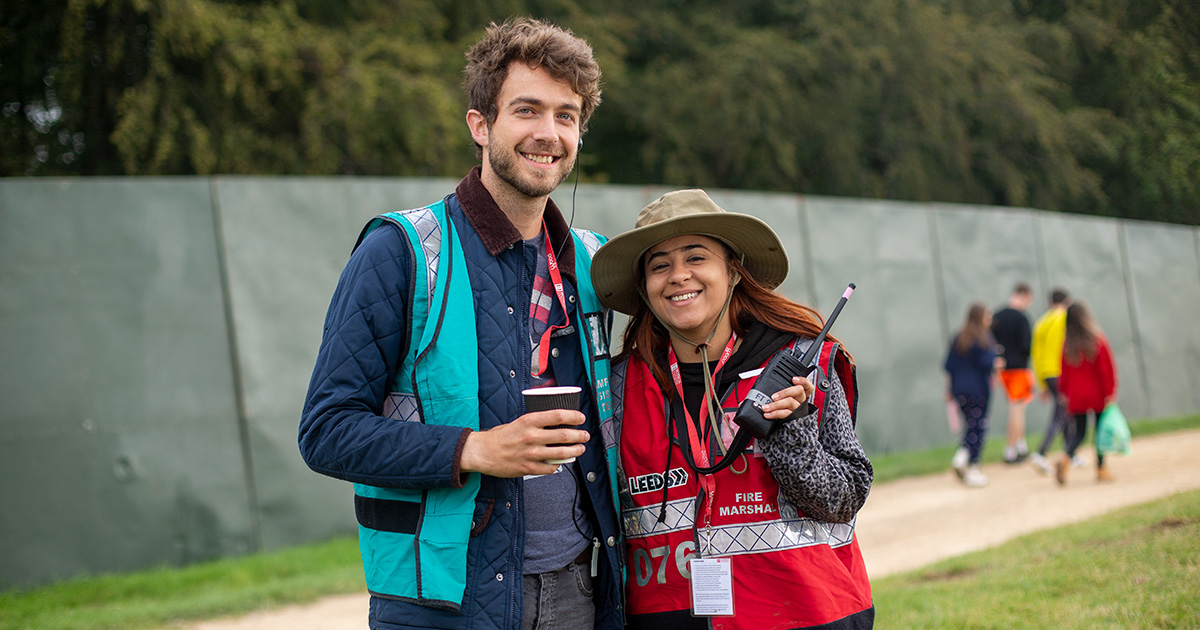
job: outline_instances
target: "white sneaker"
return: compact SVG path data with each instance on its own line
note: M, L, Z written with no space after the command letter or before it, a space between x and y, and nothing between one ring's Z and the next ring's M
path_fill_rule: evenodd
M969 453L965 447L960 447L955 453L952 459L951 465L957 475L962 480L967 471L967 466L969 462Z
M1044 456L1039 453L1033 453L1029 459L1034 466L1042 475L1047 476L1051 475L1054 471L1053 467Z
M985 487L988 483L988 477L982 473L978 466L972 466L967 470L962 479L965 486L970 487Z
M1071 462L1071 466L1077 468L1086 467L1088 466L1088 462L1084 456L1078 454L1072 458Z
M1003 453L1003 458L1004 462L1011 465L1020 463L1026 460L1029 455L1028 445L1024 441L1014 446L1006 446Z

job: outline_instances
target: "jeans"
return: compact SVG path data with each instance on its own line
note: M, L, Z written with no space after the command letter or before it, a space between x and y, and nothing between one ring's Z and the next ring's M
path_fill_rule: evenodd
M595 613L593 601L593 586L588 563L572 563L561 569L550 572L523 576L524 607L522 629L527 630L544 630L561 629L565 630L590 629L594 627Z

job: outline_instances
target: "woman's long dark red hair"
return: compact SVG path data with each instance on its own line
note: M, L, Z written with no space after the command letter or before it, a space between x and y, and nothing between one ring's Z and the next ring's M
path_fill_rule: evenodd
M745 335L753 321L759 321L774 329L808 338L816 338L824 324L824 318L816 310L793 301L784 296L761 285L726 245L726 261L730 269L740 274L741 280L734 288L729 308L733 330L740 335ZM653 358L667 354L669 334L643 299L629 321L623 336L623 347L616 360L635 355L649 367L661 390L670 398L674 392L667 369ZM639 263L636 287L645 287L644 268ZM836 338L831 334L825 339L836 342Z

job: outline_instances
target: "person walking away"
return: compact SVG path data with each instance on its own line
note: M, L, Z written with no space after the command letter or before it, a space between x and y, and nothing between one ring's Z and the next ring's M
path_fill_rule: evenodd
M1004 451L1004 462L1014 464L1025 460L1029 454L1025 436L1025 409L1034 396L1033 374L1029 367L1031 344L1031 326L1025 313L1032 301L1032 290L1027 283L1021 282L1014 287L1005 307L995 312L991 327L992 334L1001 350L1005 365L999 374L1007 396L1009 408L1006 431L1006 445Z
M1056 435L1061 432L1065 445L1069 438L1066 419L1066 409L1060 400L1058 383L1061 372L1065 328L1066 312L1069 301L1068 293L1062 287L1051 290L1049 309L1035 322L1031 352L1031 361L1043 399L1051 402L1053 406L1040 446L1031 457L1032 464L1044 475L1052 474L1054 469L1045 456Z
M368 621L371 629L622 628L620 535L612 477L599 426L610 413L607 338L612 321L590 286L591 255L604 239L594 233L571 229L549 195L573 171L584 131L600 99L600 70L587 43L564 29L538 20L518 19L491 26L466 55L467 126L481 160L447 197L426 207L382 215L368 222L334 292L299 428L299 452L313 471L355 483L354 501L367 586L371 596ZM554 385L581 388L579 408L528 412L522 390ZM547 462L575 458L567 466Z
M1108 404L1116 401L1118 385L1117 371L1111 350L1106 338L1087 305L1081 301L1076 301L1066 308L1064 348L1059 388L1074 427L1064 456L1056 463L1056 480L1061 485L1065 485L1072 459L1085 438L1089 415L1093 416L1097 435L1099 431L1100 415ZM1110 483L1115 478L1106 466L1104 454L1097 452L1097 481Z
M965 424L960 446L952 460L952 468L966 487L983 487L990 481L980 469L980 461L988 430L988 411L991 382L998 360L995 341L990 332L992 317L988 307L976 301L968 307L965 323L951 340L943 368L947 373L947 400L956 401Z
M608 435L619 442L620 501L626 536L628 624L629 630L757 630L818 627L827 630L859 630L873 627L874 609L869 582L854 530L855 519L871 488L873 469L854 432L857 392L853 361L832 335L818 349L818 370L810 378L798 377L769 399L754 399L775 429L757 438L731 420L756 383L757 372L781 349L807 350L823 325L818 313L773 291L787 275L787 257L777 235L765 222L748 215L723 211L702 189L670 192L643 208L634 229L615 237L597 253L593 267L594 286L606 305L632 316L613 370L614 416Z

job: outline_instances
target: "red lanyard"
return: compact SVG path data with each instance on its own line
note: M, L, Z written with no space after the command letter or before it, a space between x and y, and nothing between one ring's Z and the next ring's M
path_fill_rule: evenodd
M544 219L543 220L543 231L544 237L543 241L546 251L550 278L554 288L556 296L564 314L564 321L567 316L567 309L562 277L558 267L557 261ZM541 337L538 350L538 371L531 371L532 376L537 377L544 373L548 366L551 333L557 329L566 327L567 321L562 325L548 325Z
M679 365L672 346L668 345L670 370L675 387L680 399L687 426L688 439L693 456L700 467L706 468L710 466L709 452L706 439L701 438L709 428L706 424L698 428L693 422L684 399ZM712 476L697 473L699 482L706 490L706 501L705 524L710 523L715 491L715 481ZM737 339L736 332L732 332L730 338L712 375L713 384L722 367L731 356ZM715 391L706 391L700 411L701 417L707 417L707 410L711 400L716 397Z

